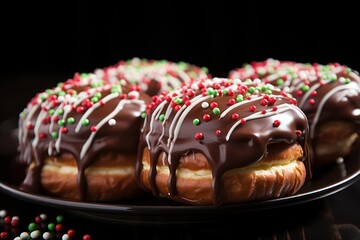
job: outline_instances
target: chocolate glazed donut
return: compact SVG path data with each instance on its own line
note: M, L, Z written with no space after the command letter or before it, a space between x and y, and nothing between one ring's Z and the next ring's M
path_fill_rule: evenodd
M293 95L298 100L298 105L304 112L307 115L310 126L309 144L312 146L313 166L316 170L334 163L338 158L342 158L349 155L356 145L360 130L360 78L358 72L351 69L346 66L335 63L325 65L317 64L306 64L289 61L282 61L271 59L244 65L243 67L230 71L229 78L252 79L258 78L265 83L270 83Z
M141 115L145 110L146 104L150 102L150 97L138 91L136 87L128 85L124 82L110 84L92 74L75 74L74 78L36 95L21 113L19 119L19 141L20 161L29 166L21 189L32 192L45 192L49 194L74 200L101 201L115 201L136 197L141 191L135 179L135 163L141 124L142 120Z
M184 203L196 205L202 205L213 204L217 205L267 199L290 195L298 191L307 177L311 177L310 164L307 160L307 149L308 123L305 115L296 105L296 100L281 92L269 84L265 85L258 81L248 81L244 82L223 78L214 78L195 82L186 85L174 92L161 94L153 98L153 102L147 106L147 115L141 132L137 166L137 177L143 188L152 191L153 195L166 197Z

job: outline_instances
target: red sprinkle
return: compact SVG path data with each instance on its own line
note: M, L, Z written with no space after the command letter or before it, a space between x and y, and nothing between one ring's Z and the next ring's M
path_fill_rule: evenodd
M195 134L195 139L198 140L202 140L204 137L203 133L198 132L198 133Z
M91 236L88 234L86 234L83 236L83 240L91 240Z
M216 133L217 137L218 136L221 134L221 130L217 129L215 133Z
M235 113L234 114L233 113L231 117L233 120L237 120L239 118L239 114Z
M279 127L281 123L279 120L275 120L273 123L274 128L275 127Z
M250 111L255 112L256 110L256 106L255 105L251 105L249 108Z
M97 130L96 126L91 126L90 130L92 131L90 132L96 132Z
M295 132L297 136L301 136L302 135L302 131L298 130L295 130Z
M308 102L310 105L314 105L315 104L315 100L312 98L308 100Z
M203 117L202 117L204 121L210 121L211 120L211 116L208 114L204 114Z
M211 102L210 106L212 109L218 107L218 103L216 102Z

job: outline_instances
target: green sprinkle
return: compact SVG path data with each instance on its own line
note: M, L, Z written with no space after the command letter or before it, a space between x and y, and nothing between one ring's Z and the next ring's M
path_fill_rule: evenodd
M243 95L238 95L236 98L236 102L242 102L244 99Z
M193 121L193 124L196 126L200 125L201 121L197 118L196 117Z
M49 109L48 113L49 111L49 115L53 116L55 112L55 109Z
M56 139L57 137L58 139L58 132L53 132L52 131L51 136Z
M165 119L165 116L166 115L162 114L159 116L159 119L162 123Z
M94 96L91 98L91 102L95 103L99 101L99 98L98 98Z
M49 231L51 231L55 230L55 224L53 223L49 223L47 227Z
M265 94L270 95L272 94L272 90L271 89L267 89L265 92Z
M183 102L181 98L177 97L176 96L174 100L177 104L181 104Z
M213 113L216 115L220 114L220 109L216 107L216 108L213 109Z
M228 95L228 90L226 89L223 90L223 94L224 96Z
M111 88L111 93L122 93L122 90L120 85L116 85Z
M255 89L256 91L255 87L249 87L248 90L248 92L252 94L255 93Z
M59 96L65 96L66 94L66 92L64 91L60 91L56 94Z
M344 69L345 73L349 74L351 72L351 68L348 67Z
M282 79L278 79L276 82L276 83L278 86L282 86L284 84L284 80Z
M301 91L305 92L309 90L309 86L308 85L304 85L301 87Z
M37 229L37 224L33 222L28 225L28 230L31 232Z
M53 90L51 89L47 89L45 92L50 95L53 94Z
M103 95L99 92L96 92L94 95L95 98L96 96L99 100L102 96Z
M62 223L63 221L63 216L62 215L58 215L56 218L57 223Z
M40 95L40 99L43 101L44 101L48 98L48 94L47 93L43 93Z
M75 123L75 119L73 117L69 117L67 120L68 123L70 124L74 124Z
M146 112L142 112L141 114L141 118L144 119L145 119L147 115Z
M208 96L213 95L213 93L214 89L210 87L207 89L207 94Z
M245 94L246 99L247 98L251 96L252 94L248 92L246 93Z
M63 115L64 111L63 109L59 109L58 111L57 109L57 114L59 115Z
M345 84L347 84L351 82L351 79L349 78L345 78Z
M59 119L61 120L58 120L58 125L60 126L64 126L65 125L65 121L63 119Z
M89 120L88 119L84 119L82 122L83 127L84 126L88 126L89 124Z

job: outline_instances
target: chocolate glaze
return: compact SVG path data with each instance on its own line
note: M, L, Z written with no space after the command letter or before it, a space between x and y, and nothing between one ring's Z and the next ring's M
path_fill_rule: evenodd
M257 81L244 82L222 78L215 78L188 84L174 93L160 95L148 106L148 114L145 120L140 139L137 170L137 178L140 179L143 149L148 148L150 152L150 169L149 178L154 196L159 194L155 184L157 159L162 151L168 155L168 164L170 172L168 187L170 196L176 195L176 169L182 156L196 151L204 154L212 168L213 182L213 204L222 204L219 187L221 179L224 173L232 169L248 166L261 160L267 150L267 145L282 142L291 144L297 142L303 147L305 153L303 159L308 166L307 147L308 123L306 117L302 111L294 105L294 100L284 93L274 89L270 84L265 85ZM200 124L193 124L196 119L200 120Z
M150 98L145 94L135 91L136 87L127 85L123 82L109 84L98 78L93 74L80 75L75 74L74 78L62 83L57 87L38 94L32 100L19 116L19 141L20 161L28 165L34 161L35 167L29 169L21 186L22 189L33 192L42 192L40 174L45 159L49 156L57 157L64 153L71 153L77 161L78 175L78 184L82 199L86 199L87 184L84 172L102 152L127 153L136 154L142 120L141 115L145 110L146 104L150 102Z
M317 144L317 130L320 125L325 122L338 120L351 122L357 125L357 129L358 135L360 130L360 78L358 72L351 69L346 66L335 63L325 65L317 64L306 64L289 61L282 61L271 59L267 59L266 61L254 62L247 64L240 68L230 71L229 78L252 79L258 78L265 82L275 85L291 94L297 99L299 107L303 110L307 117L310 125L310 135L309 140L314 149Z

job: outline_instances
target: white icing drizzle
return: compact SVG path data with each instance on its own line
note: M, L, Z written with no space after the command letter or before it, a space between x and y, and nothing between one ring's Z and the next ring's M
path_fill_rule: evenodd
M100 104L102 103L98 102L94 104L82 115L82 116L78 122L76 128L75 127L75 132L78 133L83 125L82 124L83 120L84 120L95 110L102 105ZM117 93L112 93L108 95L103 98L102 97L102 102L105 103L112 99L113 99L119 96L119 93L115 92Z
M134 103L139 105L141 107L140 111L144 111L145 109L144 102L141 100L136 99L132 100L128 100L124 99L124 100L119 101L119 103L113 111L104 118L95 126L97 130L95 132L91 132L91 133L89 137L84 144L81 150L80 155L80 159L82 159L86 153L90 146L98 130L111 119L115 117L123 108L124 105L126 104L130 104Z
M220 116L220 120L222 118L228 113L232 110L244 104L250 103L261 99L264 97L262 96L257 96L253 98L252 98L249 100L245 100L241 102L236 103L227 108L225 111L224 110Z
M243 118L246 121L257 119L274 115L287 111L290 107L295 108L294 105L286 104L287 103L276 106L278 107L277 111L268 111L264 114L260 111ZM226 141L228 141L231 135L237 126L241 124L241 121L236 121L229 130L226 136Z
M324 95L319 104L312 123L312 127L310 129L310 137L312 138L314 137L315 127L321 114L323 108L328 99L332 96L337 92L344 90L350 90L360 92L360 90L355 82L351 82L345 85L338 86L334 88L325 95Z

